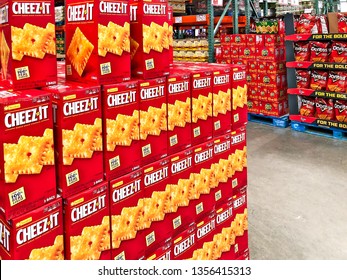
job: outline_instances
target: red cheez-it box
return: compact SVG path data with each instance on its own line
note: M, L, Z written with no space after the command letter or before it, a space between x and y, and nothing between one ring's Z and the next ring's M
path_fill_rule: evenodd
M169 155L183 150L191 146L192 135L191 120L191 106L190 102L191 90L190 75L185 73L178 70L173 70L173 71L168 78L167 86L168 90L168 153Z
M202 144L198 145L194 147L194 173L191 174L191 178L193 179L195 200L197 198L195 209L196 221L200 219L204 214L209 212L213 210L215 206L215 197L216 187L218 183L215 178L216 178L211 166L215 162L213 146L213 141L209 141Z
M87 81L97 82L101 84L108 84L130 80L130 27L129 4L127 1L109 0L101 1L83 0L67 0L65 6L66 12L66 78L69 80L86 82Z
M149 260L171 260L172 258L172 239L171 237L169 238L163 242L158 244L158 246L155 246L152 250L148 250L146 253L146 259Z
M189 225L188 224L187 228L181 231L174 235L173 240L172 250L173 252L173 260L180 260L191 259L196 246L196 225L197 224L193 223Z
M45 91L35 90L25 90L16 92L0 91L0 114L1 118L0 131L1 135L0 158L0 203L1 211L5 212L6 219L10 219L23 213L34 209L55 198L57 193L56 188L56 179L54 152L52 106L51 95Z
M131 64L132 74L140 77L144 79L150 79L165 76L169 74L169 69L170 59L168 59L170 51L170 46L172 46L172 35L173 37L172 27L169 27L168 8L167 0L141 0L130 2L131 26Z
M246 66L240 65L232 65L232 110L232 128L235 129L246 124L248 120L247 99L247 94L246 71Z
M169 158L166 158L143 167L143 174L144 196L143 202L144 214L143 220L144 234L145 239L143 240L146 247L146 251L151 251L153 247L157 246L160 243L172 236L172 224L170 220L165 218L166 214L171 212L171 209L175 202L175 198L171 191L169 183L170 174L169 165Z
M58 190L64 198L93 186L103 181L103 154L102 119L100 86L83 84L66 81L67 82L61 82L56 86L48 87L44 90L51 91L53 99L55 145L57 160Z
M145 257L145 246L143 241L144 237L143 230L142 232L143 226L141 217L144 213L143 204L144 191L142 181L142 171L141 169L111 181L110 180L111 212L111 245L112 249L111 258L117 260L137 260Z
M238 189L243 187L247 185L247 157L246 134L246 127L244 126L237 129L231 133L231 153L229 156L229 160L231 164L232 176L232 182L233 194Z
M50 0L16 1L12 0L0 0L0 7L1 20L0 27L1 71L0 84L6 88L15 90L35 88L50 85L56 84L57 80L57 67L56 54L55 31L54 1Z
M105 175L107 180L113 179L135 170L139 168L141 163L141 157L139 135L139 100L138 85L136 81L131 81L117 84L103 86L102 102L103 104L103 129L106 133L103 139L104 163Z
M66 259L77 260L110 260L110 248L111 244L110 239L110 219L109 196L108 183L104 182L92 188L67 198L64 202L64 211L65 215L64 219L65 227L65 255Z
M242 187L244 188L239 189L237 193L233 197L234 220L231 225L233 233L235 234L235 243L234 250L236 258L242 255L244 251L248 250L248 222L247 199L247 187Z
M64 260L64 248L63 225L63 212L62 201L60 198L52 201L41 207L35 209L19 216L8 222L1 212L0 216L0 259L7 260Z
M167 145L167 87L165 78L156 78L158 79L144 80L139 80L140 106L140 140L142 160L142 166L160 159L166 157L168 152Z
M213 260L217 259L215 247L215 243L213 239L215 233L216 223L216 215L215 211L210 211L212 212L208 213L198 221L196 223L196 243L192 258L194 260Z
M193 152L192 147L179 153L170 156L170 177L169 181L170 185L167 187L170 192L171 198L171 203L169 211L165 215L165 219L169 220L170 224L169 226L174 232L181 231L183 227L195 221L195 209L196 203L194 191L193 176L190 175L193 173Z
M214 162L211 166L211 169L217 181L214 198L217 206L225 201L225 200L231 197L233 193L231 187L232 175L231 162L229 156L231 153L231 134L230 133L214 138Z

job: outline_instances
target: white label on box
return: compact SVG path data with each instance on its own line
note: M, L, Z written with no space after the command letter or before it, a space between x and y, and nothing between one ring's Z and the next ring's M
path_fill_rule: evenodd
M25 200L26 198L25 194L24 187L20 187L20 188L8 194L9 198L10 204L11 207Z
M67 174L66 175L66 180L67 186L71 186L71 185L76 183L79 182L80 178L79 179L79 174L78 169L75 170Z
M16 75L16 79L19 80L30 78L30 74L29 69L26 65L25 67L16 68L15 71Z

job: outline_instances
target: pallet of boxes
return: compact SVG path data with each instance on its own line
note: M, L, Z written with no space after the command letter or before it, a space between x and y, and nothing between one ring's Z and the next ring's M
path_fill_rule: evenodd
M3 143L0 148L0 232L0 255L2 259L104 260L173 259L248 259L247 191L246 106L236 106L235 102L241 102L246 92L246 66L199 63L170 63L167 57L172 57L172 15L165 0L127 2L117 1L80 3L74 0L66 0L66 56L65 67L56 63L54 20L54 2L41 2L41 14L29 18L22 8L15 14L9 13L8 22L1 26L1 86L0 97ZM12 10L13 2L5 2Z

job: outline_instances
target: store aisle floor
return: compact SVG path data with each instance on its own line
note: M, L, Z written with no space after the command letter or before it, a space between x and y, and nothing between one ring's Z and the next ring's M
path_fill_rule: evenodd
M324 137L320 137L293 131L289 128L283 129L249 122L247 130L248 144L248 197L249 219L249 242L251 259L347 259L347 141L339 141Z

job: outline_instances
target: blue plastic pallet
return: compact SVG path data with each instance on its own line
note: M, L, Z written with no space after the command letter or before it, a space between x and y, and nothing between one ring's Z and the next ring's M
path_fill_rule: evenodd
M291 128L296 131L301 132L303 132L314 135L327 137L347 141L347 131L345 131L328 127L324 127L318 126L314 124L310 124L292 121L291 124Z
M287 115L280 117L275 117L262 115L256 114L248 113L248 120L252 122L269 125L277 127L284 128L288 127L290 123L289 116Z

